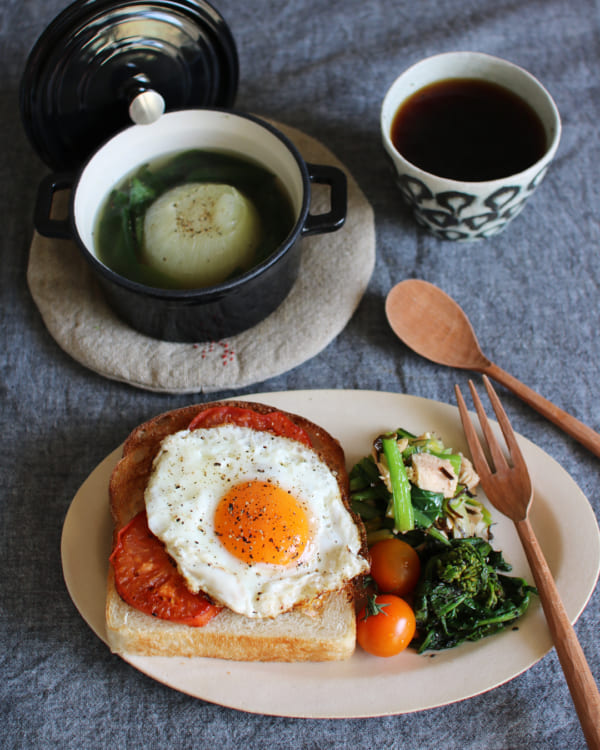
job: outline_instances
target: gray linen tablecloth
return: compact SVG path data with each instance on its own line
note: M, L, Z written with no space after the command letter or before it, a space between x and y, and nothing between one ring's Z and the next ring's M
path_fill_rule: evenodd
M241 75L237 106L295 127L323 142L352 172L374 209L377 235L376 271L351 323L321 353L285 374L221 396L296 389L342 388L396 391L454 404L453 384L466 385L469 374L435 366L406 350L394 337L384 318L384 297L392 285L408 276L428 279L462 302L490 358L579 419L600 430L598 304L600 289L600 223L598 219L600 10L593 0L418 2L383 0L332 2L219 1L218 6L232 28L239 50ZM24 136L18 109L18 84L29 50L46 25L67 5L63 0L3 0L0 17L2 170L1 356L2 434L1 544L2 584L0 667L0 743L5 748L378 747L416 748L583 748L584 740L554 651L510 682L466 701L413 714L350 720L284 718L251 714L208 703L163 686L112 655L76 612L63 583L60 555L61 527L69 505L81 482L135 425L154 414L204 398L152 393L102 378L67 357L48 333L25 284L28 252L32 234L32 209L38 182L47 171ZM387 167L379 137L379 109L385 91L401 70L426 55L457 49L480 50L513 60L540 78L556 99L565 128L557 156L544 184L512 226L500 236L468 246L440 241L418 229L402 207ZM504 390L500 390L515 428L542 448L571 474L599 514L599 460ZM600 599L596 590L575 626L596 679L600 680Z

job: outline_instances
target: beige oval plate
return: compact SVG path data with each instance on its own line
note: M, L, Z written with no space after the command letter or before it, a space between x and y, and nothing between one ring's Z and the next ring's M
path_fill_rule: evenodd
M202 658L188 659L128 656L125 660L138 670L175 689L207 701L250 712L294 717L329 718L367 717L411 712L451 703L487 691L525 671L548 652L552 644L539 603L536 599L516 630L511 629L487 639L428 656L408 651L387 659L373 657L358 649L352 658L344 662L283 664L275 663L244 663ZM589 502L567 472L540 448L522 437L518 437L537 490L530 517L572 622L584 608L596 584L600 567L600 537L597 521ZM412 432L436 431L449 447L467 452L458 413L454 406L412 396L369 391L319 390L259 394L245 397L303 415L323 426L339 439L345 449L348 467L369 451L373 436L392 428L403 427ZM107 497L108 479L122 451L119 447L92 472L75 496L66 517L62 537L62 565L67 588L79 612L98 637L105 640L104 613L105 582L112 529ZM513 566L513 573L533 580L512 524L494 511L494 544Z

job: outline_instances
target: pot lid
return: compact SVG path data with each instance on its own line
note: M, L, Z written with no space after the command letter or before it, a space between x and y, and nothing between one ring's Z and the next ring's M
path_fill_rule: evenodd
M56 17L37 41L28 58L20 88L21 115L27 135L43 161L54 170L69 170L77 167L104 142L134 121L141 124L156 118L162 111L207 106L231 108L237 92L239 70L236 46L228 26L216 9L203 0L77 0Z

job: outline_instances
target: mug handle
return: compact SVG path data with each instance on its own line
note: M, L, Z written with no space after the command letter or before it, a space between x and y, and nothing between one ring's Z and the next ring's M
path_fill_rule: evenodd
M330 211L319 215L308 214L301 232L302 236L335 231L345 223L347 208L347 181L344 172L333 166L306 163L311 183L330 185L331 191L331 206Z
M39 234L47 237L68 239L72 237L69 219L58 220L50 218L54 194L62 190L72 188L74 179L72 174L63 173L49 175L43 178L39 185L34 212L34 225Z

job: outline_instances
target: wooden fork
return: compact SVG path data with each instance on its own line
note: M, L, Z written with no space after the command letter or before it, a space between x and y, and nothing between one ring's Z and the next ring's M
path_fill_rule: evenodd
M514 522L525 551L531 569L551 634L588 746L596 750L600 750L600 695L580 644L562 602L551 573L531 525L528 516L533 490L528 470L509 421L497 395L487 377L483 376L485 386L505 439L511 461L510 465L493 433L473 383L469 380L469 386L491 459L489 463L468 414L464 399L457 384L455 390L461 419L475 469L479 475L482 488L493 505Z

